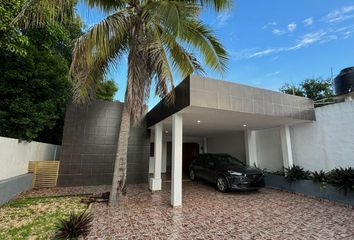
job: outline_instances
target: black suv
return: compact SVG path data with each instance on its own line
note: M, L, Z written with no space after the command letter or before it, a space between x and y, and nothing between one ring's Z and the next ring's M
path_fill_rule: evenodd
M201 154L194 159L190 165L189 169L190 179L195 180L200 179L215 183L219 191L223 192L227 192L229 190L256 190L265 186L263 173L260 169L253 167L248 166L239 160L232 156L227 154L208 154Z

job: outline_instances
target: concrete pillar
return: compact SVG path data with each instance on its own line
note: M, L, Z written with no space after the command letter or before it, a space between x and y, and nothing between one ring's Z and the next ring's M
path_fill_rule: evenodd
M162 125L163 124L159 123L155 125L154 147L154 177L150 178L149 185L150 190L155 191L161 190L161 175L162 155Z
M256 139L256 131L252 130L245 130L244 135L245 133L244 141L245 139L245 141L246 161L248 165L253 166L258 166L257 158Z
M171 204L173 207L182 206L182 153L183 131L183 122L182 115L177 113L172 116L172 165L171 198Z
M207 153L208 152L207 143L207 137L204 137L203 140L203 153Z
M288 125L284 125L280 127L281 146L282 148L283 164L284 168L287 168L293 166L293 161L292 150L291 141L290 130Z

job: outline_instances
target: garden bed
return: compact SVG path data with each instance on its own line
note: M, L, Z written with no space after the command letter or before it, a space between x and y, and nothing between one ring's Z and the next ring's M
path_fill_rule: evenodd
M62 197L46 197L24 198L16 199L1 207L0 208L0 239L49 239L53 236L55 229L55 225L58 221L60 219L66 218L72 212L78 213L87 209L87 205L80 202L82 196L66 196Z
M348 190L346 194L343 189L339 189L338 187L328 184L324 186L311 180L303 180L289 181L283 176L274 175L270 174L265 174L265 182L267 187L284 190L291 192L303 194L307 196L315 197L328 200L350 205L354 206L354 192Z

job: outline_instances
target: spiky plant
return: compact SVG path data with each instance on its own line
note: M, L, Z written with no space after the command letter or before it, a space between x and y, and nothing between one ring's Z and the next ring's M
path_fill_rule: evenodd
M338 186L339 189L343 189L345 193L345 195L348 191L349 190L354 191L354 168L348 167L349 168L344 168L340 167L342 168L337 168L328 173L328 183Z
M285 171L285 177L290 181L302 180L306 180L311 179L311 174L309 171L305 171L302 167L295 165L292 166L284 169Z
M155 83L155 94L170 103L174 100L173 94L168 94L174 87L173 73L177 73L181 79L195 72L203 72L202 64L196 56L200 56L206 66L218 72L224 72L226 68L227 54L224 48L217 38L212 30L199 19L200 10L205 7L210 7L218 12L230 8L232 0L184 0L180 1L170 0L82 0L90 7L99 8L109 16L91 28L76 41L73 51L73 59L70 72L74 82L74 101L83 102L93 98L96 91L97 82L107 71L109 66L122 60L126 55L128 64L127 84L117 147L115 164L110 201L113 205L117 204L120 195L125 193L126 185L127 159L127 151L130 126L139 122L145 104L149 98L151 86ZM15 21L25 26L41 25L48 21L55 21L72 15L69 9L73 1L67 0L28 0L23 10ZM44 17L47 11L50 17Z
M319 183L323 182L327 182L328 180L328 175L325 171L321 170L320 171L316 171L312 173L314 183L315 182L319 182Z
M69 218L64 219L60 219L55 228L56 228L56 233L55 231L54 239L76 239L81 236L86 236L89 232L90 227L93 219L91 214L90 214L85 211L86 212L78 213L73 213L75 212L70 213Z

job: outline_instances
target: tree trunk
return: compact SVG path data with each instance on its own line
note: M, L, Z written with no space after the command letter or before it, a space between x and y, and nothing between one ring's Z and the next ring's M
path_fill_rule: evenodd
M126 187L127 165L127 159L128 145L130 129L130 114L127 108L126 104L124 104L122 113L122 117L120 126L120 130L118 140L115 163L113 178L112 185L112 190L111 190L109 202L111 206L117 206L119 201L120 197L126 193Z

